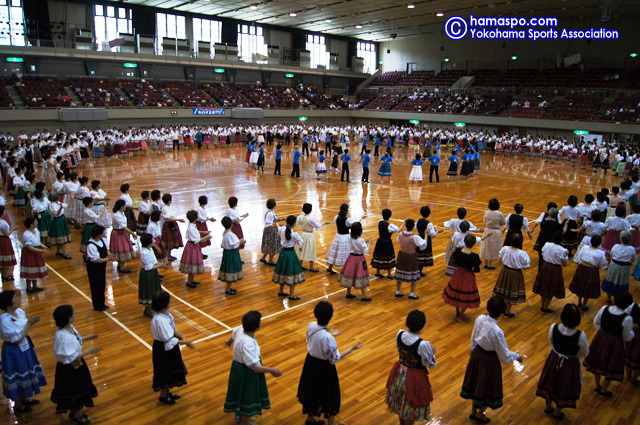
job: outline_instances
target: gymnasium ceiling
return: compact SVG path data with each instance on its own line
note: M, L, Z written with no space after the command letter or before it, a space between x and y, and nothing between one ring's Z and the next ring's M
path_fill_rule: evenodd
M581 19L600 23L606 5L611 20L609 25L618 18L640 17L640 0L514 0L489 2L485 0L421 0L416 1L360 0L203 0L123 0L128 3L242 20L256 23L298 28L303 30L357 38L372 41L383 41L391 39L394 33L398 38L441 32L448 17L459 15L464 16L473 15L477 16L558 17L562 25L563 19ZM436 13L444 13L440 18ZM414 8L407 8L412 3Z

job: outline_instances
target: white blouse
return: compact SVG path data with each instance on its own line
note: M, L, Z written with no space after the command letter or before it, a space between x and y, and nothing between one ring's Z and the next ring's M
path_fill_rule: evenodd
M584 222L585 232L586 236L602 235L606 227L605 223L588 220Z
M605 252L599 248L594 248L588 245L580 249L579 262L581 263L585 262L590 264L596 267L605 269L609 266L606 258Z
M147 200L143 200L139 202L138 208L139 212L149 215L151 214L151 202Z
M291 237L289 241L286 238L285 232L287 228L286 226L280 226L278 231L280 236L282 248L293 248L297 243L299 247L303 247L304 242L301 237L295 232L291 229Z
M230 230L223 232L223 237L221 247L225 250L231 250L236 249L240 246L240 241L238 237L232 232Z
M612 260L615 260L621 262L632 263L636 256L635 249L632 245L617 244L612 247L610 255Z
M100 254L98 248L95 244L96 244L100 247L108 246L106 239L107 238L103 238L97 242L91 238L87 244L86 253L90 261L95 261L100 259Z
M576 357L580 359L585 358L589 353L589 349L588 340L586 335L584 331L580 331L579 348ZM560 333L565 336L571 336L575 334L578 330L574 328L569 328L562 324L558 324L557 326ZM553 330L555 325L551 324L548 336L549 342L553 348Z
M172 207L169 205L164 204L162 207L162 217L166 219L167 218L175 218L175 212L174 212Z
M632 228L631 224L625 219L617 216L613 216L606 219L605 224L607 230L611 230L622 231L626 230L630 231Z
M529 232L530 231L529 226L529 222L527 218L528 217L523 217L522 231L527 232ZM520 215L518 214L509 214L506 218L506 227L509 227L509 220L512 215Z
M234 360L247 366L248 367L261 364L260 357L260 348L255 338L245 334L243 327L242 326L235 328L232 334L232 338L234 342L233 355Z
M200 207L200 206L196 208L197 216L198 214L197 221L201 223L202 223L206 222L208 217L207 216L206 210L202 207Z
M0 219L0 231L0 236L4 236L8 237L9 235L10 226L4 219ZM6 233L1 231L6 231L7 234L6 235L4 234Z
M500 249L499 253L499 257L502 263L506 266L513 269L525 269L530 267L530 258L527 252L516 248L505 246Z
M465 220L463 219L453 218L455 219L451 219L448 221L444 222L444 227L452 231L453 232L460 232L460 230L459 226L461 222ZM470 227L470 231L475 231L477 230L476 226L472 224L469 220L466 220L469 223Z
M265 220L264 218L265 223L265 227L271 226L275 223L277 222L277 217L274 211L269 209L265 215Z
M605 309L609 307L609 313L613 315L619 316L626 313L617 306L608 306L604 305L598 312L594 318L594 325L598 331L601 329L601 321L602 315ZM623 339L625 342L629 342L634 339L635 334L633 330L633 320L631 316L627 314L627 318L623 319L622 325L623 329L622 334Z
M80 335L74 327L71 325L71 330L64 329L58 329L55 334L54 340L53 353L54 359L58 362L65 364L69 364L73 362L78 358L82 351L82 339Z
M154 266L157 262L157 258L153 249L148 247L142 247L140 251L140 259L142 268L146 271L152 270Z
M30 246L39 247L41 244L40 232L37 228L32 230L25 230L22 236L22 242L24 246Z
M630 224L631 226L635 228L639 228L640 226L640 214L631 214L626 217L626 219Z
M99 218L98 214L94 212L91 208L84 207L84 213L83 215L84 219L84 223L96 223Z
M147 227L146 232L152 235L152 237L157 238L155 237L160 237L162 233L161 228L159 222L155 222L150 220Z
M301 215L297 217L296 224L296 226L300 227L300 222L303 217L306 217L308 220L308 224L312 227L318 230L318 229L322 228L322 225L315 219L306 214L301 214Z
M90 197L90 190L85 186L79 186L76 192L76 198L78 198L80 200L84 199L86 197Z
M225 214L225 216L226 216L232 219L233 222L238 221L241 219L241 215L234 209L236 208L229 208Z
M163 342L164 344L165 351L169 351L177 345L179 340L175 335L176 330L173 316L169 313L155 313L151 323L151 333L154 340Z
M127 227L127 219L123 211L118 211L113 215L112 219L113 229L116 230L121 230Z
M355 254L363 255L368 254L369 250L369 248L366 242L363 238L361 238L355 239L351 238L349 239L350 245L350 253Z
M582 218L590 219L591 217L592 211L596 208L592 205L590 203L589 205L582 203L580 203L577 208L578 209L580 214Z
M550 242L546 242L541 251L542 253L544 261L552 264L561 265L568 260L568 250L560 245Z
M321 326L316 323L318 322L310 322L306 332L307 347L309 355L315 358L328 361L335 365L340 360L341 356L337 346L337 342L326 326Z
M478 345L486 351L495 351L503 364L511 364L520 357L517 353L509 351L505 336L502 330L498 325L497 320L487 315L481 315L476 319L471 338L471 349L474 350Z
M66 210L67 204L61 203L57 201L49 204L49 211L53 218L64 215ZM59 208L62 206L62 209ZM60 213L58 214L59 209Z
M7 312L3 312L0 316L0 336L4 342L16 343L21 337L23 330L27 324L27 318L25 313L22 309L18 308L15 311L15 317ZM29 350L29 344L27 338L24 338L19 345L19 347L23 352Z
M64 184L61 182L57 181L53 183L52 188L53 191L60 193L62 192L64 188Z
M197 228L195 223L189 223L187 230L186 236L187 240L194 243L198 243L200 241L201 237L199 230Z
M128 207L132 207L133 204L131 196L127 193L123 193L120 195L120 199L125 201L125 205Z
M573 207L569 206L563 206L561 210L559 212L558 216L562 216L565 219L577 221L580 216L580 214L579 210Z
M418 354L420 355L423 366L427 368L432 368L436 366L437 362L431 345L429 341L422 340L418 347ZM402 333L400 338L403 344L410 346L414 344L420 337L418 335L411 333L407 331L400 330L396 335L396 341L398 334Z
M46 198L39 199L35 198L33 198L30 203L31 205L32 210L36 211L38 213L42 213L48 210L49 204L50 206L50 201Z

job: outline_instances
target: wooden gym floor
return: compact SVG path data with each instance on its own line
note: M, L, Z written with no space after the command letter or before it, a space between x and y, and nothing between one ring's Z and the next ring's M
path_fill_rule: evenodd
M408 179L413 150L397 149L391 184L380 184L376 162L371 167L371 184L360 184L360 163L352 162L352 183L341 183L334 173L328 183L315 181L315 158L302 160L302 179L290 179L290 152L285 153L282 178L273 175L273 154L268 154L265 174L247 169L242 148L212 149L198 151L85 161L77 171L100 181L112 200L118 199L120 183L129 182L134 200L142 190L158 189L173 194L175 208L182 216L197 205L197 197L207 194L209 215L221 219L231 195L239 198L238 211L250 215L242 224L248 244L244 252L244 279L237 286L238 296L224 297L224 285L216 280L221 254L222 225L210 222L214 245L206 249L206 272L198 289L184 287L185 276L177 272L179 261L173 262L171 271L165 271L164 288L173 295L171 310L182 335L198 344L196 350L182 350L189 373L187 386L177 390L183 397L174 407L160 405L151 387L150 320L142 316L142 307L137 302L137 260L130 263L131 274L118 276L114 265L107 269L109 313L93 312L84 264L79 253L79 231L73 229L72 261L48 254L49 278L42 283L47 290L33 295L24 293L24 282L4 283L4 289L22 289L22 308L30 315L40 314L43 319L32 331L32 337L49 383L37 398L43 402L30 414L9 416L12 423L53 424L69 422L66 415L56 416L49 398L53 386L55 365L51 354L55 326L50 314L57 305L69 303L75 307L77 328L81 334L99 333L100 354L87 360L99 393L95 408L87 410L93 423L116 424L184 423L193 424L233 424L233 416L222 412L232 352L222 344L247 310L256 309L263 313L262 329L257 334L264 364L284 371L282 378L267 377L272 408L256 421L262 424L301 424L305 420L295 394L306 351L305 331L316 301L328 299L336 308L332 325L345 332L336 339L342 351L360 340L365 346L338 363L342 392L342 408L337 422L351 425L396 424L398 419L387 411L384 401L387 375L396 358L395 333L404 326L406 314L417 307L427 314L427 325L422 335L437 349L438 365L430 374L435 399L432 404L432 424L467 424L470 404L458 396L470 350L468 345L473 323L455 323L453 308L443 303L441 293L448 281L442 257L450 234L445 231L432 240L436 266L428 269L418 288L419 301L394 298L394 281L372 278L369 304L344 299L345 292L327 272L324 257L335 234L335 225L325 226L316 236L321 273L306 273L307 281L296 289L302 300L293 303L277 297L277 287L271 283L272 268L259 263L265 201L277 197L277 215L299 214L303 202L313 203L314 215L322 222L332 220L342 202L349 203L352 218L363 221L365 237L375 239L382 208L391 208L397 225L405 218L418 218L420 205L432 207L431 221L438 227L454 216L458 206L467 207L469 220L480 227L488 199L497 197L506 216L516 202L524 203L526 216L533 222L551 200L562 206L571 193L582 198L621 181L566 162L552 163L536 158L483 154L481 171L472 179L446 182L447 162L443 161L440 183L411 185ZM489 414L494 424L545 424L554 421L543 414L544 402L533 394L549 348L547 333L550 325L558 320L564 302L578 302L570 292L565 301L553 300L554 315L539 312L539 298L530 293L537 267L537 254L532 251L533 241L526 240L525 247L532 257L532 268L525 272L529 301L514 308L516 319L499 319L511 348L525 356L522 370L504 366L505 407ZM582 395L576 411L568 409L565 422L616 425L636 423L638 389L618 382L611 386L615 397L606 401L593 394L593 375L585 373ZM477 275L483 306L469 312L472 320L483 312L499 272L483 270ZM593 301L580 326L592 340L596 332L591 321L605 298ZM567 287L577 266L572 261L564 272ZM640 291L634 280L631 292L640 298ZM10 210L14 223L23 220ZM9 401L3 400L9 414Z

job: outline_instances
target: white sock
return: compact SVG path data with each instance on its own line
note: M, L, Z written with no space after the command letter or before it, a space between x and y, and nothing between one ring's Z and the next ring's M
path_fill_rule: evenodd
M401 294L401 291L396 291L397 296L398 295Z
M415 296L415 293L411 292L410 295L411 296Z

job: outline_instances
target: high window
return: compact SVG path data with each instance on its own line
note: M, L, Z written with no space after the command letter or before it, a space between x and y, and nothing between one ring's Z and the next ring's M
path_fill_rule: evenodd
M25 46L24 23L24 17L23 13L22 0L0 0L0 45Z
M156 13L156 54L162 54L163 49L162 42L163 38L183 39L187 39L186 30L186 20L185 16L160 13Z
M364 66L363 73L373 74L377 68L376 59L376 47L374 43L358 42L357 45L357 56L364 58Z
M98 46L98 50L110 50L115 51L116 47L113 48L109 47L109 41L119 38L119 33L126 33L130 34L133 32L132 23L132 13L130 9L122 7L112 6L105 6L97 4L94 7L94 24L96 41Z
M310 51L311 61L311 68L316 68L320 65L326 67L324 68L329 68L330 58L330 54L327 50L326 45L326 40L324 36L308 34L307 36L306 49Z
M238 24L238 43L240 59L245 62L249 62L266 63L268 60L267 46L264 40L263 28L258 26L254 26L243 24Z

